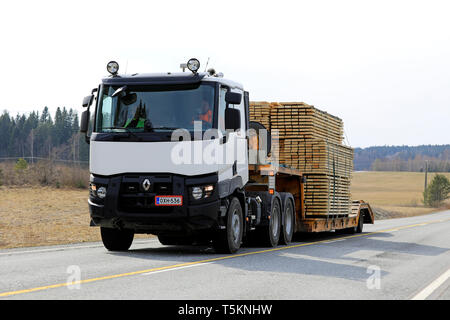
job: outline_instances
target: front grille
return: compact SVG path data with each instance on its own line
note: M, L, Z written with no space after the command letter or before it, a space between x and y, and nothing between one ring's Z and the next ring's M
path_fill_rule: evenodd
M119 206L121 211L133 213L169 213L173 212L173 207L164 207L158 206L158 207L154 205L155 201L155 195L150 195L138 194L134 195L126 194L122 194L119 199Z
M175 207L169 207L155 206L155 195L172 195L173 189L172 184L173 186L172 180L170 176L125 176L122 181L119 197L119 207L121 211L133 213L172 213ZM149 189L146 191L143 186L145 179L149 180L151 184Z
M164 183L155 183L153 187L154 193L156 193L158 195L171 195L172 193L172 184Z

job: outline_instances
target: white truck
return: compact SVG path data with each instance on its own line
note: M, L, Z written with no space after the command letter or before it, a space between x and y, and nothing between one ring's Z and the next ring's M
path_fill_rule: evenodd
M211 243L218 253L235 253L245 240L269 246L290 243L295 232L310 232L342 229L351 232L361 232L363 223L373 223L373 214L369 205L361 201L353 203L352 215L330 219L307 218L303 203L303 179L301 171L263 162L270 150L271 139L261 124L249 121L249 95L240 84L226 79L212 69L199 73L200 63L197 59L190 59L187 64L182 64L183 72L173 73L118 75L118 63L111 61L107 66L109 76L82 101L86 109L81 118L81 129L90 145L90 187L89 204L92 226L100 226L104 246L111 251L129 250L135 234L141 233L157 235L161 243L166 245L204 243ZM91 118L90 108L95 100L95 110ZM89 125L92 118L92 131Z

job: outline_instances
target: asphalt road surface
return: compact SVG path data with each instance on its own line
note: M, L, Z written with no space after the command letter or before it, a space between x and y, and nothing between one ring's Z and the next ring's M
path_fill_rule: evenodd
M236 255L218 255L209 247L163 246L155 239L136 239L129 252L114 253L106 251L100 243L86 243L74 245L0 250L0 299L365 299L450 299L450 210L439 213L418 217L377 221L375 225L365 225L363 234L352 235L338 235L331 233L303 236L288 246L279 246L273 249L263 248L243 248Z

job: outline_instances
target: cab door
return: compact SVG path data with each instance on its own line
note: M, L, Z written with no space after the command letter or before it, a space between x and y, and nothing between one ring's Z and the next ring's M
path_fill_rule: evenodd
M239 89L231 88L222 85L220 88L219 97L218 120L218 131L225 137L220 145L221 151L224 155L223 158L225 163L220 166L219 175L219 181L229 179L234 179L241 176L242 184L245 185L248 181L248 164L247 141L246 133L247 127L247 118L245 106L244 92ZM225 96L228 91L234 92L242 94L242 99L240 105L229 104L228 108L238 109L240 111L241 125L240 129L235 132L231 132L227 133L225 129L225 110L227 107Z

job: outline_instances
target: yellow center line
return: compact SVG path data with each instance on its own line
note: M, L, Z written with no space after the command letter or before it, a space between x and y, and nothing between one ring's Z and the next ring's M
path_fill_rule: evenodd
M100 277L87 279L74 282L69 282L21 290L0 293L0 297L4 297L21 294L69 286L94 282L119 278L153 272L164 270L172 269L199 264L247 256L284 250L318 244L331 243L337 240L350 239L360 237L366 237L371 235L421 226L427 225L429 224L450 221L450 219L443 219L439 220L435 220L424 223L410 225L378 231L330 239L280 247L231 255L197 261L183 263L179 264L136 271Z

